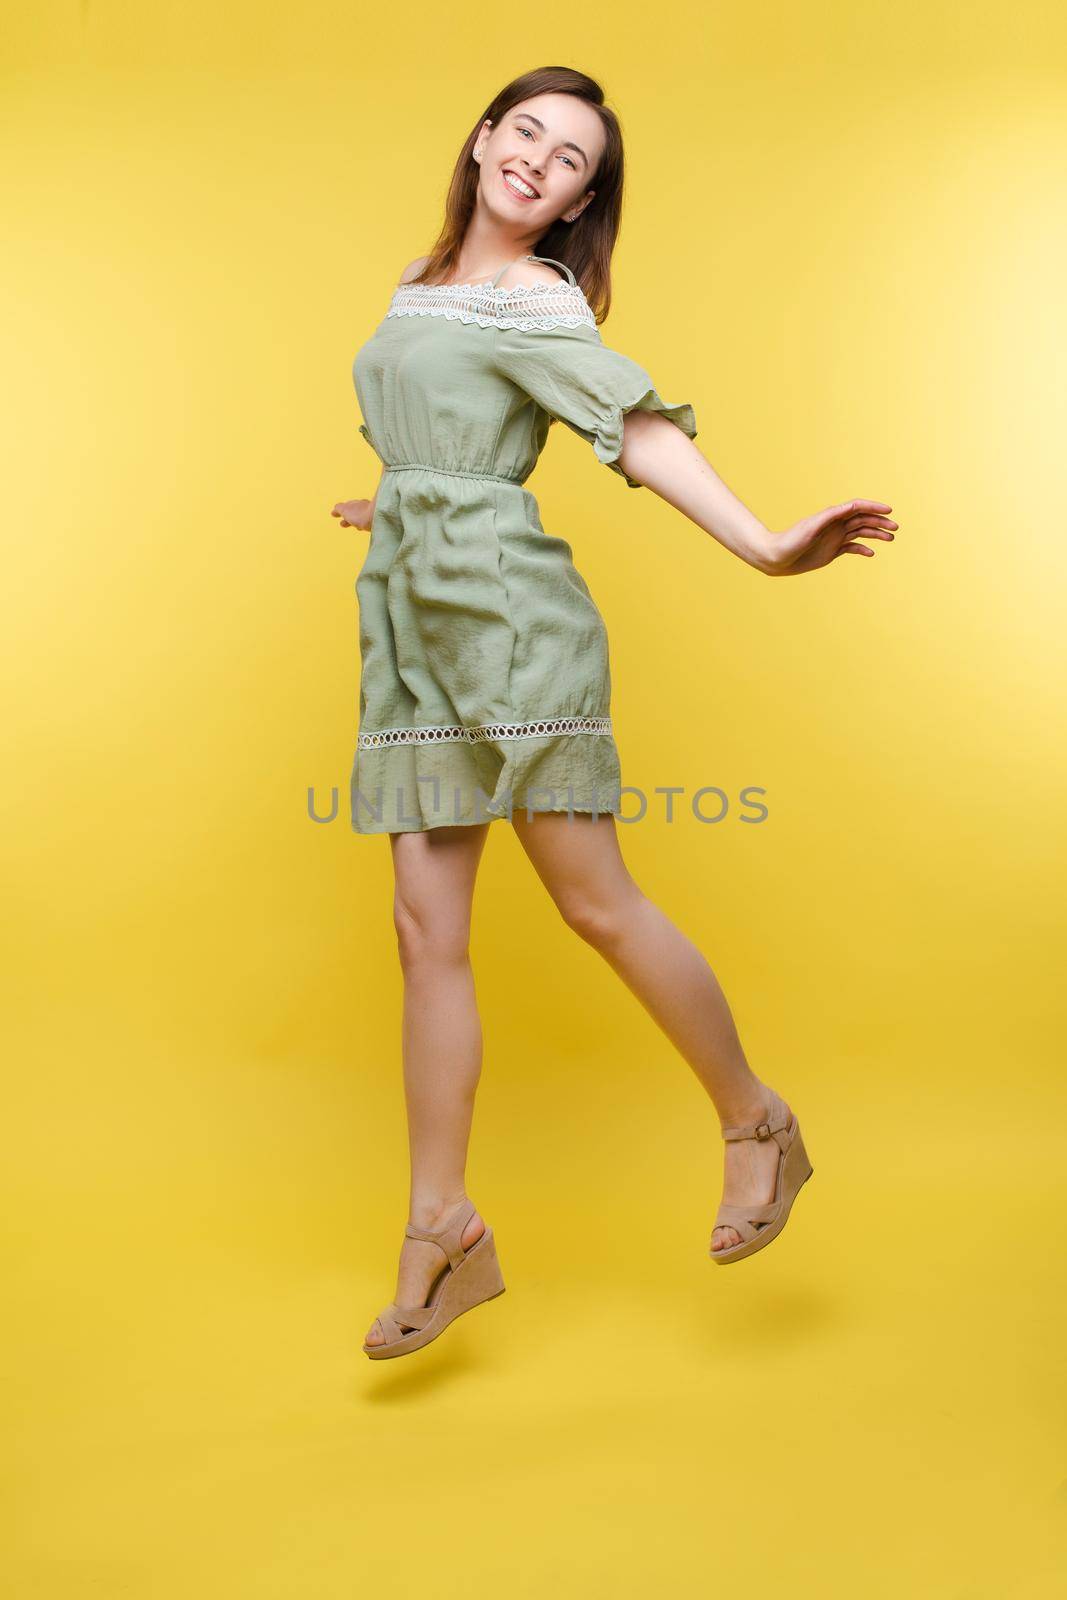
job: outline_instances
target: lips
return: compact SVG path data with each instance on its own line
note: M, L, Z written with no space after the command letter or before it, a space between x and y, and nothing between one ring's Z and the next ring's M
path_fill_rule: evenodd
M517 179L531 189L533 189L533 185L529 184L528 181L512 169L502 169L502 181L506 182L508 174ZM535 189L532 195L526 195L522 194L511 185L507 185L512 192L518 194L520 198L527 199L540 198L538 193Z

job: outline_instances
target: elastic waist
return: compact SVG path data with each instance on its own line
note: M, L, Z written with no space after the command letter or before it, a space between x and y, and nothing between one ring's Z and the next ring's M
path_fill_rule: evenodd
M484 480L519 486L526 480L520 478L508 477L490 473L445 469L430 464L417 462L405 462L407 463L386 464L384 468L385 472L421 471L450 476L480 480Z

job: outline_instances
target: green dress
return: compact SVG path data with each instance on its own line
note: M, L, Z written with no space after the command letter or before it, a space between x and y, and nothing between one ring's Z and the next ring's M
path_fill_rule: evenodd
M496 281L471 285L398 285L383 321L354 358L353 379L363 418L360 431L384 464L366 556L355 583L360 619L360 715L350 793L352 829L361 833L392 833L483 822L524 811L619 813L621 796L620 762L611 724L608 636L601 615L564 539L545 532L535 497L524 486L545 444L551 419L559 419L591 444L598 459L638 488L619 463L627 410L660 411L692 438L697 434L693 408L663 402L642 366L603 344L592 310L568 266L555 262L568 282L499 288Z

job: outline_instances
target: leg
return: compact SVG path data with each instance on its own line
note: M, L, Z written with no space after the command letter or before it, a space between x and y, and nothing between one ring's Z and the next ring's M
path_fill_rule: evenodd
M760 1120L770 1104L767 1086L750 1070L729 1007L712 968L690 940L642 893L623 861L614 817L542 812L528 816L517 808L512 820L519 840L568 925L607 960L691 1066L715 1105L722 1126ZM766 1202L773 1198L779 1147L774 1142L736 1141L724 1143L724 1199L731 1203ZM741 1242L733 1227L716 1228L711 1243L716 1250Z
M420 1228L441 1227L465 1199L465 1168L476 1089L482 1065L482 1036L468 951L474 882L490 822L390 835L395 879L394 918L404 982L402 1048L410 1159L409 1221ZM402 1305L423 1305L445 1264L441 1250L431 1242L403 1238L395 1300ZM485 1223L475 1214L463 1232L462 1243L467 1248L484 1233ZM366 1336L369 1344L383 1342L376 1322Z

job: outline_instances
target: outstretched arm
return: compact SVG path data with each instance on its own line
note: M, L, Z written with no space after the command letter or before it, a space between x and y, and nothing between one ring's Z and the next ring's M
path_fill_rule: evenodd
M768 576L793 575L822 567L846 552L872 556L875 552L857 540L857 535L891 541L898 525L887 517L891 505L862 498L824 509L780 533L770 531L729 489L694 442L665 416L651 411L632 410L625 415L623 448L619 461L627 474L654 492L752 567Z

